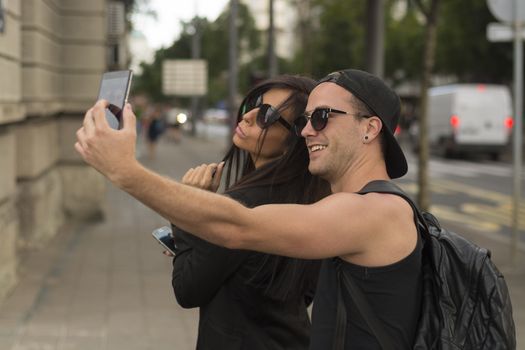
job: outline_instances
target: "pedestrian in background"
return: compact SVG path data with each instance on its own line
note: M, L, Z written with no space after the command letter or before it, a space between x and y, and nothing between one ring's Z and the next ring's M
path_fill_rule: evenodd
M307 309L313 298L320 265L319 261L295 259L243 250L231 250L209 243L183 231L173 227L176 246L172 282L176 298L180 305L187 308L200 307L197 349L243 349L250 350L307 349L309 344L310 322ZM308 151L304 142L292 129L293 122L304 112L308 95L316 83L311 79L297 76L281 76L264 81L249 92L238 111L238 123L233 136L231 149L220 164L201 165L188 171L182 179L183 183L214 192L218 189L222 174L226 170L226 195L250 207L273 203L313 203L330 193L328 184L308 172Z
M160 106L153 106L148 110L146 118L144 120L144 127L146 131L146 136L148 155L148 160L154 160L156 156L156 149L159 138L163 134L164 130L164 121L162 117L162 112Z
M89 164L108 177L113 183L181 228L209 241L233 249L245 249L305 259L323 259L313 310L310 349L332 349L335 341L345 349L381 349L378 339L356 307L354 295L341 288L339 277L342 273L352 277L358 290L362 290L387 336L394 340L389 349L410 349L414 343L422 298L422 242L416 227L414 211L406 200L395 194L374 193L360 194L361 190L373 181L388 181L405 175L407 171L406 158L393 135L400 113L399 97L381 79L362 71L350 69L328 74L310 93L304 117L296 119L295 126L304 138L309 151L309 171L329 181L333 194L313 204L270 204L249 208L230 198L182 184L158 175L142 166L134 157L134 116L129 105L124 112L124 130L110 130L104 118L105 101L99 102L86 114L83 128L78 131L77 150ZM344 309L348 317L338 318ZM337 300L343 301L343 308L338 307Z

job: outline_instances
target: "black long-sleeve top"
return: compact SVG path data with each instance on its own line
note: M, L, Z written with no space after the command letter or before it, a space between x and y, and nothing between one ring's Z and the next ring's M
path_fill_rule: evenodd
M276 281L275 269L284 262L293 264L300 260L243 250L231 250L212 244L174 227L174 233L177 249L173 264L172 282L176 298L179 304L186 308L200 307L199 331L197 345L197 350L218 349L236 350L247 349L252 350L307 349L309 342L310 322L307 312L307 307L313 297L319 266L319 262L308 262L312 283L306 289L304 283L296 279L285 277L298 285L292 288L301 293L293 293L284 298L274 296L268 292L268 287ZM285 188L263 186L229 192L229 196L249 207L272 203L282 202L275 195Z

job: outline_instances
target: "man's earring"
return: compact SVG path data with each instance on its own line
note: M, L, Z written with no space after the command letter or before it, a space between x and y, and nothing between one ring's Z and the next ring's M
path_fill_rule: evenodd
M364 138L365 142L368 141L368 135L365 135Z

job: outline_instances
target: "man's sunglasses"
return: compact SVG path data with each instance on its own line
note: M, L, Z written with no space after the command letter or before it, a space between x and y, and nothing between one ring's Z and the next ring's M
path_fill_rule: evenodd
M319 131L323 130L326 126L330 117L330 113L339 114L343 114L352 115L351 113L326 107L324 108L317 108L309 115L305 113L294 121L294 128L297 135L300 136L302 131L308 122L309 120L314 130Z
M260 95L255 98L249 99L248 98L241 111L243 115L256 108L259 108L256 118L256 123L261 129L265 129L277 122L281 123L286 129L291 130L292 126L282 117L276 108L268 104L262 103L262 95Z

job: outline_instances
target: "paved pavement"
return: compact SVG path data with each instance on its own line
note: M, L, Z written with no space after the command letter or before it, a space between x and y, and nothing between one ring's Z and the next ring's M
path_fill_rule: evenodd
M20 283L0 307L0 350L129 349L167 349L188 350L194 348L197 328L198 310L183 310L176 303L171 290L171 260L161 254L162 249L149 234L155 228L165 225L166 221L144 206L108 184L106 220L101 222L69 223L46 248L23 257L20 272ZM226 144L213 140L185 138L179 145L164 139L159 145L156 160L142 160L149 167L171 177L180 178L187 168L205 162L217 161L224 152ZM505 275L511 291L518 334L518 349L525 349L525 252L520 252L519 260L520 268L511 267L507 244L445 224L449 227L464 233L475 242L492 250L494 259Z
M155 349L194 349L197 329L198 309L186 310L179 307L173 295L171 285L171 259L163 255L161 247L149 234L153 229L167 224L167 221L108 183L106 215L106 221L67 225L46 248L23 258L20 274L20 283L0 308L0 350L44 350ZM165 140L159 144L157 157L153 162L141 157L146 165L168 176L180 179L186 169L204 162L217 161L224 152L225 145L216 141L186 138L179 145Z

